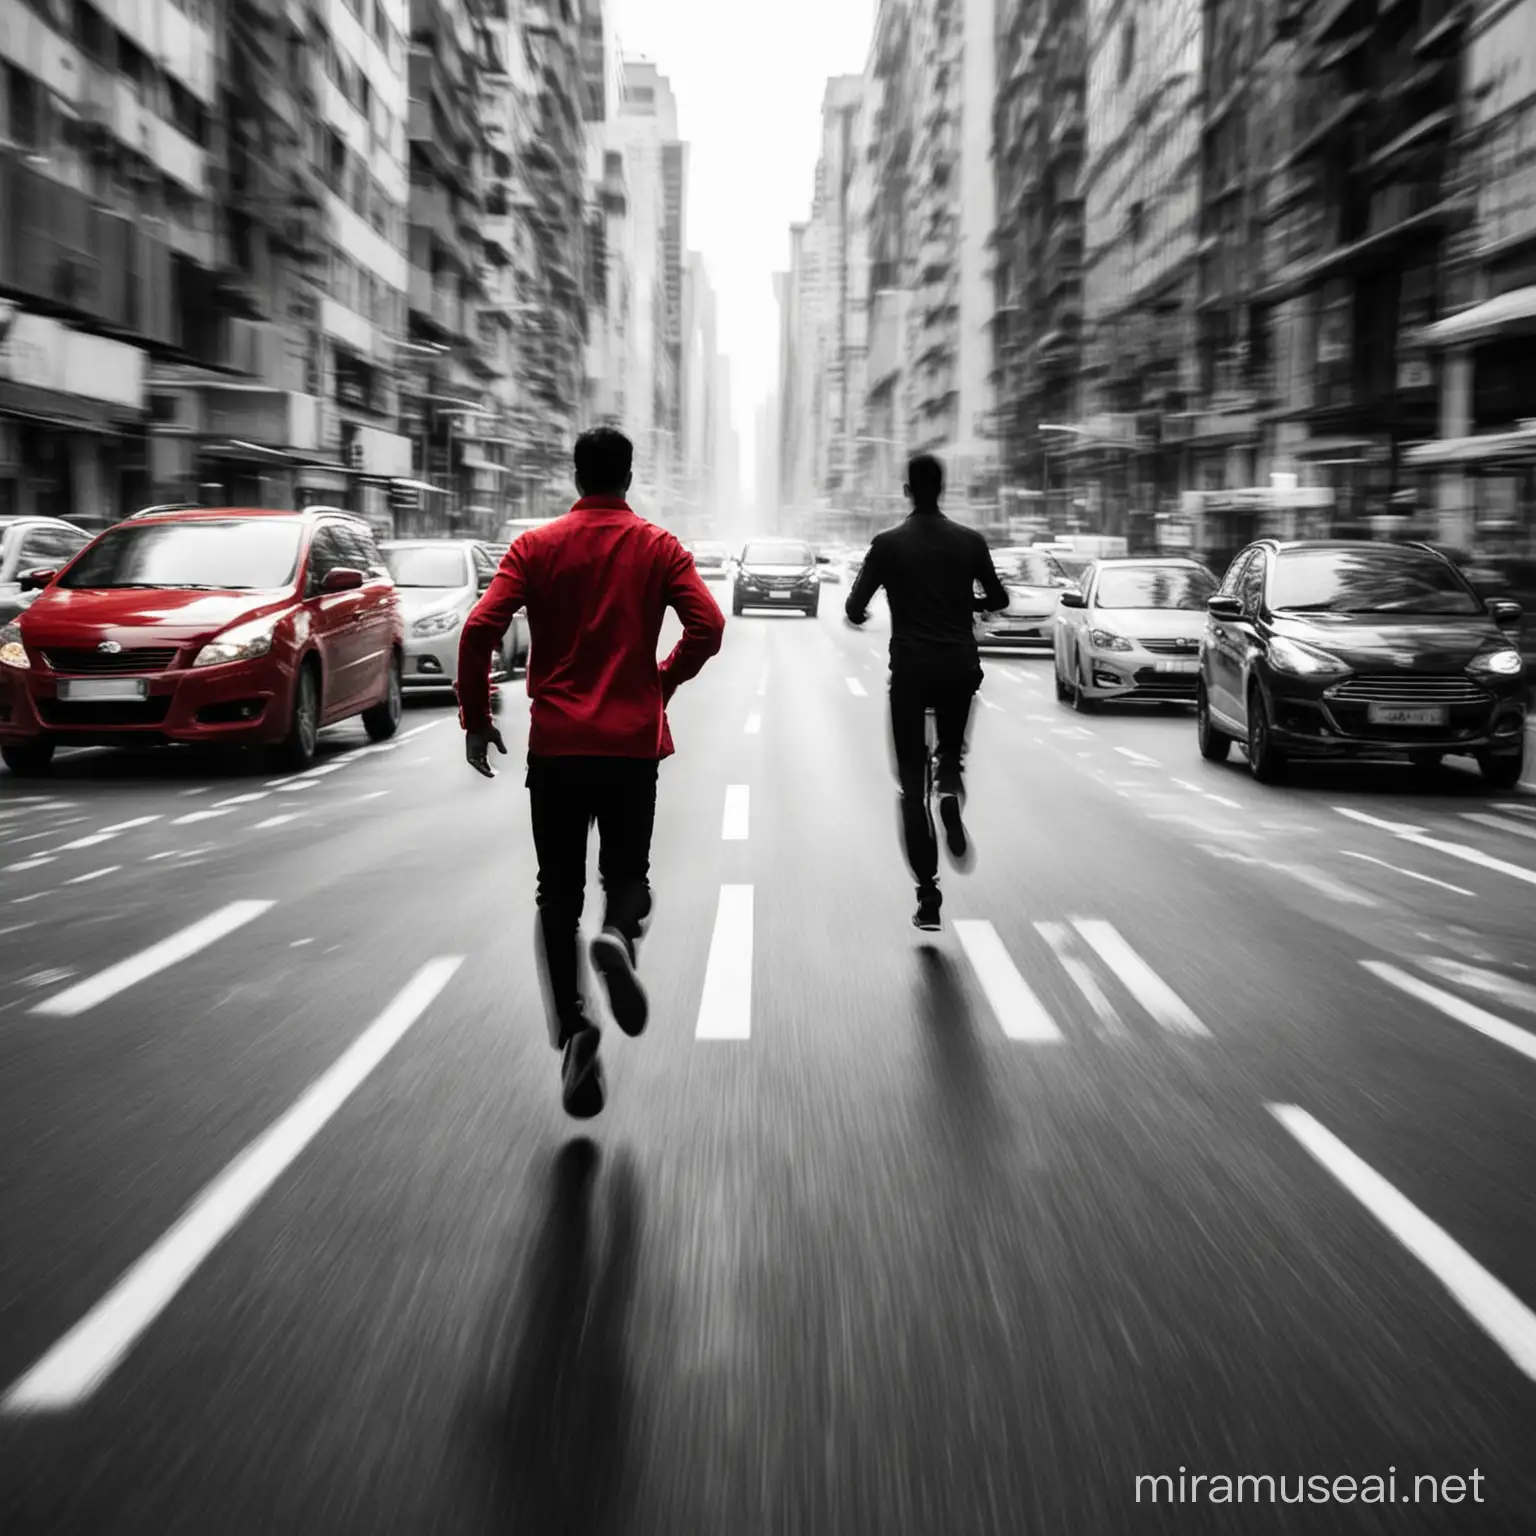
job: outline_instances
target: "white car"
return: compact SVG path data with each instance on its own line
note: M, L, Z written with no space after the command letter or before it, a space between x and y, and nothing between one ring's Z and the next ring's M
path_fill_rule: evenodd
M414 691L452 688L457 679L458 647L464 622L493 577L498 563L489 546L474 540L421 540L391 540L380 545L398 593L405 628L404 689ZM526 617L520 612L509 629L498 672L505 677L526 662L528 650Z
M993 551L994 566L1009 595L1009 608L1001 613L978 616L976 631L977 642L981 647L1049 651L1053 649L1058 607L1064 593L1075 589L1075 584L1053 557L1033 549L1012 548Z
M1218 581L1203 564L1188 558L1121 558L1096 560L1084 572L1079 591L1068 590L1061 595L1055 634L1055 677L1057 698L1085 712L1105 700L1124 699L1194 704L1198 683L1200 642L1207 623L1207 599L1217 591Z

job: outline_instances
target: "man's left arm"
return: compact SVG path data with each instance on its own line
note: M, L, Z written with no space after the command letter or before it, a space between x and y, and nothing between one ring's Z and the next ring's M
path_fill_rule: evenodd
M524 605L526 592L526 563L518 540L509 547L487 591L480 598L465 623L461 635L455 691L460 705L460 722L466 733L466 756L472 767L489 777L494 776L488 760L488 749L493 744L505 755L505 747L490 714L492 661L517 611Z
M1007 609L1010 603L1009 596L996 571L990 548L978 534L977 541L978 555L974 574L982 589L983 597L976 603L980 612L1000 612Z
M845 615L849 622L857 626L863 625L868 616L868 605L882 584L883 578L880 567L879 542L872 542L845 605Z

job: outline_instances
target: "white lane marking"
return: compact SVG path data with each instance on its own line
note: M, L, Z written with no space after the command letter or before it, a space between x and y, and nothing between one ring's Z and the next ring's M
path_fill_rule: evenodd
M869 654L876 659L884 659L885 653L877 646L871 646L869 649Z
M749 838L749 811L750 799L749 786L745 784L727 785L721 835L724 841L743 841Z
M1234 850L1206 843L1198 844L1200 850L1215 858L1226 861L1253 865L1261 863L1256 857ZM1187 818L1165 818L1183 820Z
M296 812L287 814L273 816L265 819L255 824L255 830L260 830L274 828L300 819L304 813Z
M1000 711L1002 707L984 696L980 696L980 701L985 708Z
M33 1012L58 1017L73 1017L189 957L260 916L275 904L268 900L241 900L228 904L173 935L71 987L34 1007Z
M761 713L754 713L749 714L745 723L745 734L751 735L760 733L762 721Z
M1536 870L1495 858L1469 845L1450 842L1425 835L1423 829L1406 824L1388 822L1336 805L1335 810L1342 815L1391 832L1406 841L1425 848L1441 852L1497 873L1501 873L1526 883L1536 885Z
M854 695L860 697L867 697L867 692L862 683L858 678L852 677L845 678L849 691Z
M352 761L349 757L340 760L328 763L309 769L300 777L305 780L317 779L342 770L350 766Z
M1207 790L1196 784L1175 777L1172 781L1175 785L1188 791L1202 796L1231 809L1242 809L1240 803Z
M112 839L116 834L106 831L96 833L78 838L57 848L53 852L58 853L81 850L96 846Z
M4 872L13 873L28 871L48 864L54 861L54 854L44 854L22 861L16 862L6 866Z
M1372 908L1378 905L1376 900L1310 866L1286 864L1276 864L1274 868L1319 892L1341 903Z
M1475 1030L1536 1062L1536 1036L1479 1007L1418 979L1390 964L1376 961L1362 961L1364 968L1380 979L1436 1009L1450 1018Z
M1107 1033L1121 1035L1126 1032L1112 1003L1099 985L1091 970L1075 952L1074 937L1064 923L1037 921L1034 926L1052 949L1061 964L1095 1012Z
M159 861L179 856L180 850L167 850L147 856L147 862L152 862Z
M102 829L103 834L113 835L157 822L162 819L162 815L158 813L136 817L119 823L110 825Z
M1536 1315L1453 1239L1309 1114L1295 1105L1270 1104L1269 1109L1313 1157L1343 1185L1405 1248L1422 1262L1528 1377L1536 1380Z
M232 813L230 809L209 809L183 815L173 819L171 824L175 826L195 824L208 820L226 816Z
M1205 1037L1210 1032L1188 1006L1130 945L1110 922L1098 919L1073 919L1074 926L1126 988L1158 1023L1172 1031Z
M9 846L15 846L55 837L58 829L50 829L7 840Z
M1350 850L1341 850L1345 856L1374 864L1413 879L1436 886L1466 897L1474 897L1475 893L1466 889L1390 863L1370 855Z
M26 930L38 924L33 920L9 925L0 929L0 938Z
M1461 819L1495 830L1506 835L1513 835L1531 840L1536 840L1536 826L1528 826L1522 825L1506 817L1480 813L1461 813Z
M192 797L201 795L210 792L211 786L199 786L186 789L180 792L182 797Z
M208 1257L285 1172L435 1000L463 961L461 956L443 956L427 962L377 1018L274 1124L256 1138L197 1196L171 1228L122 1277L100 1302L11 1387L0 1405L8 1413L59 1411L79 1405L94 1393Z
M258 802L268 797L270 791L262 790L230 797L215 803L216 807L230 807Z
M291 941L289 948L295 948L308 946L314 942L313 937L306 937Z
M286 783L278 786L278 792L295 792L317 787L318 781L311 779L305 779Z
M1492 808L1498 811L1530 817L1536 817L1536 802L1494 802Z
M1009 1039L1040 1042L1061 1041L1062 1032L1018 970L991 922L986 920L957 920L954 924L955 932L1000 1025Z
M361 803L370 801L387 796L391 792L385 789L381 789L355 796L351 803Z
M1060 718L1059 715L1031 714L1025 717L1028 721L1040 723L1052 724Z
M73 878L65 882L66 885L75 885L90 882L116 872L122 867L120 866L108 866Z
M750 885L721 885L696 1026L697 1040L745 1040L751 1037L754 887Z
M1122 746L1117 746L1114 750L1119 754L1134 762L1138 766L1161 766L1158 760L1129 748Z
M1447 957L1425 957L1418 961L1420 966L1445 979L1498 998L1503 1002L1531 1013L1536 1013L1536 988L1526 983Z
M11 904L24 904L58 893L53 890L45 890L14 898Z

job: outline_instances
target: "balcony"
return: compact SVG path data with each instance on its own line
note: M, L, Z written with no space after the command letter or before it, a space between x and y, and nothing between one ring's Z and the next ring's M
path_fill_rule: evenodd
M426 327L449 337L460 338L467 336L465 307L457 292L434 281L433 275L413 264L409 271L408 301L412 316Z

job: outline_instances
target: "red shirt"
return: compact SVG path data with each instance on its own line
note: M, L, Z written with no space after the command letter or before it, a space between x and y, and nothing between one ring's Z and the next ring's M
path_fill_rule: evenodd
M491 662L518 608L527 609L530 637L527 690L531 699L530 754L661 759L674 752L664 706L679 685L695 676L722 644L725 618L675 535L638 517L619 496L581 498L566 516L520 535L510 546L491 585L470 614L461 636L457 689L462 725L473 730L489 730ZM684 635L670 655L658 664L657 647L665 610L670 607L683 621Z

